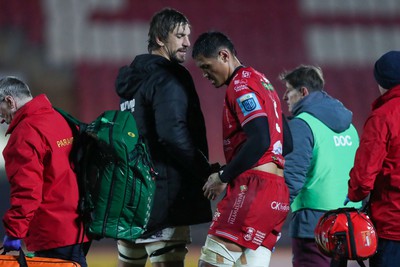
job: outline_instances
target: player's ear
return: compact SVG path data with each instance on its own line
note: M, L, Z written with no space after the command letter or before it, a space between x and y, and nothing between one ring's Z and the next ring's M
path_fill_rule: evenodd
M218 58L225 63L227 62L230 56L230 52L229 54L228 50L224 49L221 49L218 54Z

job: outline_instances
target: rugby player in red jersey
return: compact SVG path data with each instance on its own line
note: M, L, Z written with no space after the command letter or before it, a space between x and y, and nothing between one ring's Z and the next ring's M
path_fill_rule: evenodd
M279 238L281 229L289 210L289 193L283 177L284 160L283 153L291 149L291 136L283 117L279 97L271 84L263 74L250 67L243 66L236 56L236 51L233 44L227 36L220 32L207 32L199 36L194 45L192 55L197 65L202 71L204 76L217 88L227 85L223 111L223 145L227 165L219 172L211 174L203 188L205 196L213 200L226 189L226 194L218 204L205 244L202 249L198 266L269 266L271 252Z

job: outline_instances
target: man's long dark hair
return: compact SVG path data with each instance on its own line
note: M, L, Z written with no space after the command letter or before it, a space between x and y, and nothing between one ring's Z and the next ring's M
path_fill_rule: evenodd
M166 41L168 37L168 34L174 30L176 26L181 25L184 27L190 27L189 21L183 14L178 11L174 9L169 8L165 8L154 15L152 19L150 24L150 28L148 34L148 52L154 51L160 47L157 42L157 37L161 41Z

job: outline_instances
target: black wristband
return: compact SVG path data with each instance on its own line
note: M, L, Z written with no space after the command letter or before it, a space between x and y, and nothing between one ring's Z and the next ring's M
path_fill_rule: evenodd
M222 168L218 173L219 179L222 181L220 182L227 183L228 183L228 180L224 180L227 178L224 176L227 176L222 174L224 174L224 170Z

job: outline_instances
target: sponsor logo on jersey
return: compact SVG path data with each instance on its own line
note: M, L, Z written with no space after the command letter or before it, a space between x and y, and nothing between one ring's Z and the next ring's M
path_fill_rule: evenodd
M261 83L265 89L272 91L274 90L274 88L271 83L266 82L262 80L261 79Z
M248 88L248 86L243 84L241 84L234 87L235 92L239 92L240 91Z
M248 88L248 84L247 79L239 79L234 81L234 88L235 92L239 92L240 91Z
M229 139L224 139L223 142L223 148L225 152L227 152L233 150L233 147L231 145L231 140Z
M219 218L221 214L217 208L216 210L213 217L213 221L217 221Z
M245 71L243 71L242 74L242 78L250 78L251 74L251 72Z
M265 238L266 234L263 232L257 230L254 239L253 237L252 243L254 243L258 245L261 245L263 241Z
M281 129L278 123L276 123L275 126L277 132L280 133L281 133Z
M261 110L261 107L258 100L256 95L254 94L256 93L249 93L247 94L246 94L237 98L237 102L239 105L244 116L246 116L255 111L260 110Z
M248 84L247 79L236 79L238 80L234 80L234 85L245 84L247 85Z
M273 144L273 146L272 153L273 153L277 155L281 155L282 153L283 147L282 149L282 144L280 140L279 140Z

